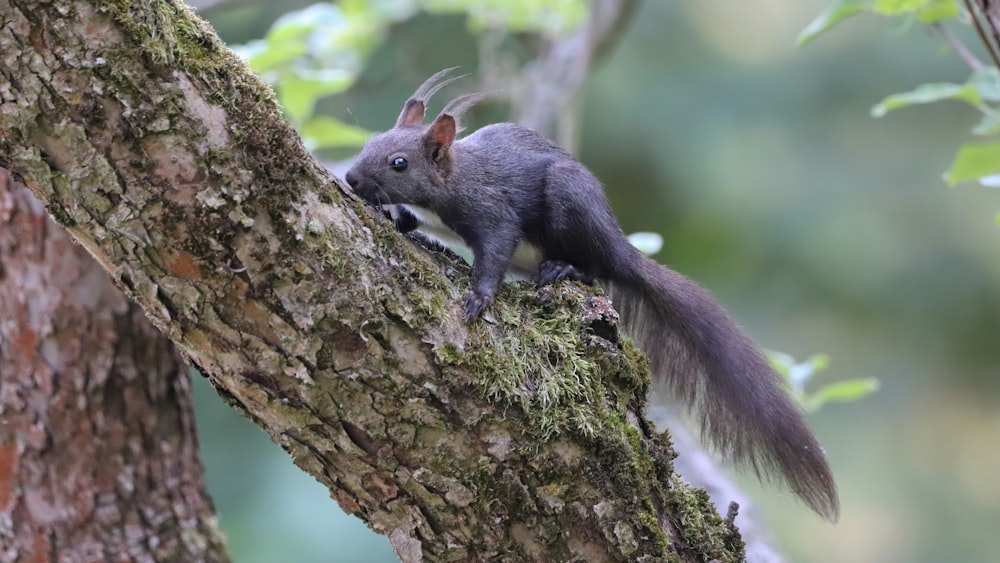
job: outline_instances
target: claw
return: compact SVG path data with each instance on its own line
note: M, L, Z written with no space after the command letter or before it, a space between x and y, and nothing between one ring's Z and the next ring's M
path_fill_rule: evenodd
M548 285L553 284L564 279L569 279L582 282L586 284L592 284L594 280L594 276L583 272L571 264L556 260L548 260L540 263L536 279L538 285Z
M467 322L471 322L481 317L483 313L493 301L493 295L482 295L474 292L470 292L467 297L465 303L465 318Z

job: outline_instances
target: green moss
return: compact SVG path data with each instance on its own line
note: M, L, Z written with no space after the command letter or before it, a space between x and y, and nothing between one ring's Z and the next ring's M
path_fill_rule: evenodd
M490 311L497 324L478 322L469 326L469 338L463 351L446 343L435 350L440 362L460 366L477 375L473 385L490 401L515 410L520 416L507 419L508 429L536 436L514 454L525 460L536 460L535 466L548 470L565 466L567 474L532 475L545 485L527 493L484 469L467 477L477 484L477 493L488 503L520 505L547 501L546 508L557 515L577 498L592 498L580 489L579 473L597 476L588 482L613 484L626 490L610 491L598 497L635 499L635 505L615 507L600 523L606 540L614 543L625 552L639 552L669 560L668 542L658 523L653 499L664 499L667 492L660 480L662 465L669 465L669 459L659 462L647 453L649 444L622 414L628 407L642 406L649 383L648 374L629 375L646 367L641 355L627 342L616 351L605 340L601 346L580 313L586 298L573 284L559 284L551 301L540 300L533 284L505 284ZM572 441L585 447L579 467L564 463L546 463L545 456L555 455L550 447L554 439L567 433L578 438ZM443 470L451 460L441 459Z
M297 240L282 219L287 210L284 205L288 200L289 191L295 191L303 178L310 178L312 160L283 118L272 90L247 69L244 63L222 44L212 30L183 4L149 0L142 9L133 9L134 1L113 0L105 5L125 32L129 40L128 48L138 48L153 67L181 59L190 79L210 94L210 101L228 112L241 114L240 126L228 132L248 150L257 149L242 165L256 173L251 176L289 180L279 186L267 186L253 194L261 202L276 231L283 231L287 243L292 244ZM228 163L229 156L217 153L208 154L209 165L214 158ZM163 103L175 103L181 108L180 100L164 100ZM163 105L157 110L163 114ZM146 14L141 20L138 14Z
M153 64L163 64L172 62L179 58L196 54L203 48L217 48L219 44L214 32L182 2L165 2L161 0L146 0L142 2L143 6L136 8L136 2L128 0L112 0L104 5L118 24L131 36L139 40L144 55Z
M594 336L582 322L580 312L585 294L565 283L557 291L558 299L552 302L539 302L535 291L527 291L531 284L505 284L490 311L498 324L480 322L470 325L470 344L461 355L452 350L438 350L439 360L468 368L478 376L476 384L490 401L518 408L543 441L567 431L590 439L610 429L605 427L612 412L621 412L621 407L643 401L648 380L626 375L636 367L629 362L633 352L608 354L607 348L592 345Z
M481 461L472 474L456 476L462 483L471 483L481 507L505 507L518 523L516 515L543 509L554 519L532 531L545 543L544 534L558 526L561 511L570 511L575 500L595 498L578 477L581 473L593 476L586 482L615 488L596 493L597 498L632 499L628 504L613 504L602 514L595 512L603 537L625 553L642 553L663 561L679 561L693 554L708 554L721 561L739 561L743 558L742 544L717 514L703 492L681 483L673 473L672 460L675 455L666 433L646 435L622 414L629 408L642 408L649 385L645 359L627 340L617 348L593 340L597 338L580 318L580 294L571 283L557 288L555 301L540 301L531 284L506 284L490 310L497 324L480 322L470 325L464 348L446 342L434 350L441 364L461 366L476 375L472 387L493 402L518 414L505 419L506 430L537 437L510 454L520 459L511 461L511 467L530 466L547 473L534 473L529 484L501 477L497 464ZM567 442L582 447L579 465L545 456L556 456L554 442L566 433L575 437ZM668 513L681 515L672 524L682 541L672 546L657 517L665 505ZM454 459L444 451L432 466L437 471L454 471ZM585 501L581 506L587 511L595 509Z
M689 551L705 554L714 559L725 562L737 562L745 560L744 545L736 531L727 526L712 504L706 491L683 482L678 476L674 475L671 479L668 499L671 512L675 518L673 522L681 536L685 538Z

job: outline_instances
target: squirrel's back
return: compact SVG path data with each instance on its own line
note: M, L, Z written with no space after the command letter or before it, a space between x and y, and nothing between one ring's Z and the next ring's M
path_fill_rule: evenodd
M506 148L508 153L521 154L532 153L536 155L550 154L554 156L572 157L565 149L532 129L513 123L504 122L484 126L457 142L455 146L469 146L486 147L493 151L500 151Z

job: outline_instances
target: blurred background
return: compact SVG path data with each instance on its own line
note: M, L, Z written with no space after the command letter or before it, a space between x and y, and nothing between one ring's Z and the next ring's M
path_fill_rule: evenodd
M950 190L940 178L978 116L965 105L946 103L898 111L874 120L868 110L885 96L927 82L965 80L969 72L938 36L918 26L903 33L876 16L858 16L805 47L795 49L796 36L827 4L826 0L683 0L642 3L616 47L595 66L582 91L578 155L604 182L625 231L659 231L666 241L657 258L707 285L762 345L803 358L822 351L833 359L814 384L859 377L878 377L882 389L861 401L828 405L808 418L830 457L840 488L844 513L836 527L825 523L785 493L742 479L757 499L777 541L793 562L995 561L1000 542L1000 266L997 262L999 193L970 183ZM395 562L387 541L340 511L327 493L249 422L228 409L198 377L198 417L208 481L236 562ZM316 111L373 131L390 127L407 95L431 72L456 64L476 74L477 40L466 17L419 14L391 27L361 66L360 79L345 93L322 101ZM306 6L309 2L270 2L239 1L204 12L229 44L240 44L262 37L280 13Z

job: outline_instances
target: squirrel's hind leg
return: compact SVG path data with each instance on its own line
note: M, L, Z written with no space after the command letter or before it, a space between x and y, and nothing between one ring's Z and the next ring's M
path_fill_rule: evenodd
M589 285L593 284L595 279L593 275L584 272L569 263L557 260L546 260L540 263L536 277L537 284L541 286L553 284L561 280L566 279L578 281Z

